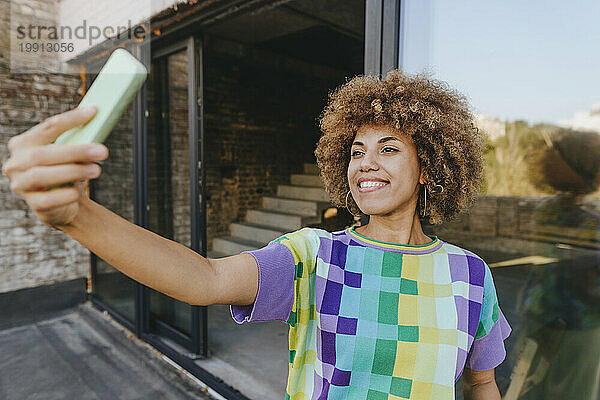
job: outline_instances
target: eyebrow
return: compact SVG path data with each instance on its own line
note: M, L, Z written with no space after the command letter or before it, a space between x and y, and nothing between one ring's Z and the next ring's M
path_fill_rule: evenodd
M399 138L391 136L387 136L379 139L377 143L383 143L387 142L391 140L396 140L402 142ZM354 141L352 145L363 145L365 144L359 141Z

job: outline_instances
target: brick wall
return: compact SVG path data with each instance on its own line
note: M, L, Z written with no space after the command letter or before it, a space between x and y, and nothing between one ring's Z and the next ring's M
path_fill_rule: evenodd
M191 241L189 162L187 68L187 51L182 51L170 56L167 61L168 77L168 91L165 95L168 99L167 109L168 115L165 114L164 129L156 125L158 121L162 121L162 117L160 110L155 103L157 99L156 76L161 73L156 68L152 68L148 82L147 99L149 105L148 138L148 178L149 226L151 230L185 245L190 247Z
M0 181L0 292L4 292L67 280L86 276L88 268L88 253L84 248L64 234L40 223L22 200L10 192L8 178L2 175ZM0 0L0 160L5 161L8 157L7 142L9 138L24 131L48 117L75 107L81 98L79 91L80 80L77 76L41 73L35 74L11 74L9 70L9 38L8 31L10 11L10 1ZM44 9L45 0L39 1L32 0L27 3L33 8Z

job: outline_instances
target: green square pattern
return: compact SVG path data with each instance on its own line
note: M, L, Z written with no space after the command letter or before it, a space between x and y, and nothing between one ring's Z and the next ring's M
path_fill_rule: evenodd
M419 338L419 326L408 326L398 325L398 340L406 342L418 342Z
M299 261L296 266L296 278L301 278L303 275L303 263L300 261Z
M390 389L390 393L397 396L404 398L410 398L411 391L412 385L412 380L398 377L392 377L392 380Z
M382 271L381 273L383 277L394 277L398 278L401 277L402 263L402 253L385 252L383 258Z
M400 289L400 293L410 295L418 295L418 291L417 282L413 280L402 278L401 280Z
M392 376L395 363L397 344L397 342L392 340L376 339L375 351L374 355L373 364L371 372L376 374Z
M367 394L366 400L387 400L389 394L370 389Z
M378 322L381 323L393 325L397 325L398 321L398 294L382 291L379 294Z

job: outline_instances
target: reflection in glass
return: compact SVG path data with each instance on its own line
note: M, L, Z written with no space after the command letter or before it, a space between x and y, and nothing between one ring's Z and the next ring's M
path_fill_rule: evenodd
M523 301L524 322L522 328L523 341L521 345L523 349L536 347L536 352L531 364L540 370L534 370L522 389L522 398L546 398L551 395L563 398L595 398L598 392L598 366L600 358L600 278L598 266L598 252L593 250L594 245L598 245L599 237L600 216L585 203L585 196L596 191L600 183L600 134L562 129L547 135L545 144L539 147L532 172L533 181L557 193L543 199L536 205L533 216L534 231L542 237L564 238L572 244L552 248L544 254L553 260L542 267L532 269L527 280L528 289ZM539 247L538 252L543 254L545 249Z
M504 399L598 399L600 390L600 191L600 79L597 71L600 64L600 54L589 50L595 47L600 30L597 20L600 4L596 2L582 2L574 6L547 7L545 2L538 1L504 4L408 0L403 3L406 19L403 27L400 63L404 70L411 73L427 70L468 96L473 108L476 126L486 135L486 167L485 184L478 203L468 215L455 222L428 228L443 239L474 251L484 258L491 267L502 308L514 331L507 341L507 358L496 370L496 380ZM456 391L457 399L463 399L460 382Z

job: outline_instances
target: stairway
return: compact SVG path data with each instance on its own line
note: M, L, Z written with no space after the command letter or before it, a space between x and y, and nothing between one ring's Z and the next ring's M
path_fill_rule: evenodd
M213 238L212 250L208 251L208 258L218 258L238 254L243 251L257 249L265 246L272 240L288 232L294 231L309 225L316 225L320 223L323 210L331 206L328 194L324 190L320 181L319 170L315 164L303 164L303 174L291 174L290 185L278 185L275 197L265 196L261 199L261 208L247 211L244 221L229 224L230 236Z

